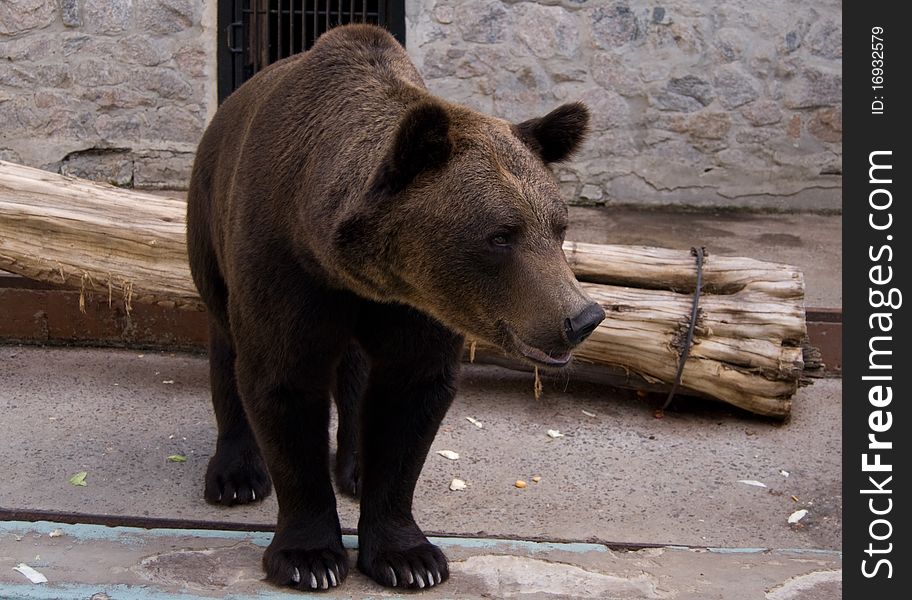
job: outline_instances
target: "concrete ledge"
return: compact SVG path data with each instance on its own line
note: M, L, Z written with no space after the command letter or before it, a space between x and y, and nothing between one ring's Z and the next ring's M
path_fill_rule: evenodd
M491 597L582 598L694 599L699 598L794 598L837 597L841 587L841 553L822 550L771 550L751 548L651 548L633 551L613 551L603 545L583 543L545 543L516 540L433 537L449 556L452 574L448 583L420 594L426 599ZM27 600L195 600L218 598L267 600L289 598L371 598L412 597L379 587L352 567L348 580L336 592L313 594L281 590L261 581L260 556L272 533L203 530L151 529L43 522L0 521L0 597ZM47 577L48 583L34 584L11 568L25 562ZM344 536L346 547L354 551L357 545L355 536Z

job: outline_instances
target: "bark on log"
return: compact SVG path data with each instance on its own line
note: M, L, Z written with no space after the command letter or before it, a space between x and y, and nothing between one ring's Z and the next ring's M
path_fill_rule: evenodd
M203 309L190 276L185 250L184 201L90 182L0 161L0 268L34 279L61 283L123 302L128 312L133 301L197 310ZM719 257L709 254L704 262L703 285L693 343L682 377L682 391L722 400L752 412L781 418L789 415L791 398L803 380L805 366L802 348L806 341L803 274L794 267L735 257ZM634 379L669 386L674 380L689 321L696 278L695 260L689 252L646 247L600 245L566 242L564 249L572 268L589 294L602 304L609 316L577 352L577 361L629 371ZM481 347L491 356L497 349Z

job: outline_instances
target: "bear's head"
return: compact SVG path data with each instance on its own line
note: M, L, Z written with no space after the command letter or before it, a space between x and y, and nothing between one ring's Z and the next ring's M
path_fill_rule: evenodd
M346 275L363 293L378 300L398 302L413 306L472 338L485 340L538 365L561 367L569 362L572 348L585 339L606 316L602 308L585 295L570 269L562 249L569 214L548 164L565 160L579 147L586 133L589 111L580 103L566 104L542 117L514 124L433 99L408 109L396 129L356 211L341 222L334 240Z

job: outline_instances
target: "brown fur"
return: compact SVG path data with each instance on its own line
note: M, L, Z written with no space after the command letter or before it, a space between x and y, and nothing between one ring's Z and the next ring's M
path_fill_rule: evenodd
M270 581L310 588L341 581L347 568L325 462L329 392L333 389L343 417L336 471L345 490L362 493L359 567L382 584L417 587L422 564L435 583L447 576L445 557L421 535L411 516L411 493L434 433L450 402L464 334L488 340L546 366L560 364L605 314L584 296L560 250L568 215L546 163L565 159L581 144L589 114L581 104L564 105L546 116L514 125L431 96L403 49L382 28L346 25L327 32L309 52L272 64L229 97L216 114L199 147L188 198L188 247L194 279L210 312L213 400L219 427L218 445L207 474L206 499L225 504L258 500L270 491L264 461L276 487L280 509L277 533L263 560Z

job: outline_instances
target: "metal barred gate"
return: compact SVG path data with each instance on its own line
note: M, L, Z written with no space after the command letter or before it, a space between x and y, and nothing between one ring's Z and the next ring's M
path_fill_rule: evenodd
M322 33L335 26L355 22L383 25L404 45L405 41L404 0L220 0L218 6L218 48L218 97L220 103L244 82L257 72L277 60L308 49Z

